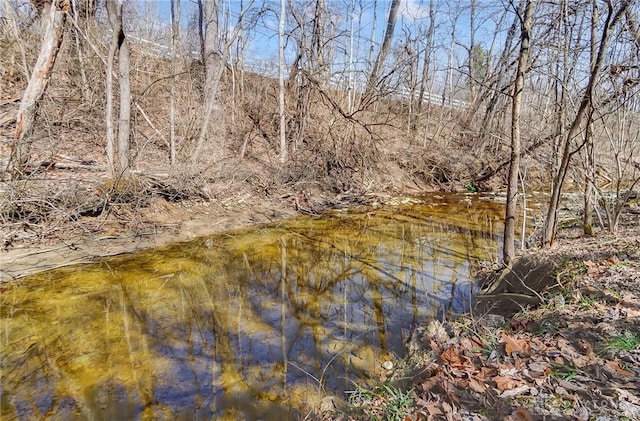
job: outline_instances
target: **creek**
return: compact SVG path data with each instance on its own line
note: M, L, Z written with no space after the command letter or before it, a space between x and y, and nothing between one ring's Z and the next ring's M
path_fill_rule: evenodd
M317 405L324 395L339 395L383 374L382 362L404 355L403 333L428 317L466 310L474 288L471 278L480 260L496 260L500 250L504 205L472 195L432 195L415 201L290 220L271 225L229 232L128 255L123 255L40 273L2 287L0 294L0 359L2 366L0 389L0 419L230 419L292 420Z

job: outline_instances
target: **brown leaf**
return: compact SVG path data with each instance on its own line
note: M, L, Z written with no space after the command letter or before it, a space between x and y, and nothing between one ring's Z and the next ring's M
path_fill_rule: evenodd
M510 414L510 415L503 418L503 421L533 421L534 419L530 412L525 408L524 407L520 407Z
M521 355L528 355L531 350L528 339L515 339L503 332L501 336L501 341L505 343L505 351L508 356L515 352L519 353Z
M583 339L579 339L578 342L579 347L581 352L588 357L592 358L594 357L594 353L592 345L590 343Z
M590 275L595 275L599 274L600 271L598 267L593 261L589 260L583 262L585 266L587 269L587 274Z
M626 319L636 319L640 318L640 310L631 309L627 309L626 312Z
M488 389L486 384L473 377L471 378L470 378L468 383L468 387L475 392L480 393L484 393Z
M464 337L460 339L460 347L467 351L472 352L482 347L478 345L478 343L469 338Z
M622 368L617 360L606 361L606 366L612 370L614 372L619 375L628 376L633 376L634 374L630 371L626 370Z
M435 376L428 379L421 384L421 386L422 390L426 393L430 392L433 387L439 384L442 380L441 381L441 376Z
M473 336L472 338L471 336L471 341L475 344L475 348L483 348L485 347L485 343L484 342L481 338L477 336Z
M452 346L444 350L440 355L442 361L452 366L457 367L462 367L466 364L464 364L465 357L460 355L459 350L455 347Z
M501 391L509 390L514 388L520 385L521 383L520 381L507 377L499 376L495 376L492 380L496 383L496 387Z
M535 321L528 318L515 318L515 317L510 320L509 327L511 331L516 332L520 331L533 332L539 330L539 324Z
M529 371L531 375L536 377L545 376L547 371L548 369L549 371L549 366L543 362L535 362L535 361L528 364Z
M479 379L480 380L485 380L488 378L492 377L497 374L497 370L493 367L482 366L479 372L475 374L475 377Z
M586 366L590 363L593 358L585 356L576 356L570 359L574 367L581 368L585 367Z

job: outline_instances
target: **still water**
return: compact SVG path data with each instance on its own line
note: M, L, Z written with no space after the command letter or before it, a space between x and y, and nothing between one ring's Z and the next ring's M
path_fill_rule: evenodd
M1 419L79 419L102 420L152 419L294 419L318 403L324 394L338 395L381 374L383 361L403 354L402 331L437 312L464 311L473 288L469 278L478 259L497 259L503 206L490 201L453 195L428 197L420 204L405 204L328 215L321 218L299 218L281 224L222 234L148 251L42 273L0 290Z

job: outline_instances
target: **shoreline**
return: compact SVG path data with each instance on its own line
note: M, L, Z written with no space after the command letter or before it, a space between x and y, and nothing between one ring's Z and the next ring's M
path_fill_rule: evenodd
M403 409L403 419L495 420L524 421L549 419L568 420L611 420L640 418L640 223L622 227L617 234L601 233L594 237L585 237L576 228L560 230L557 244L548 249L530 250L519 257L553 264L556 284L537 291L542 303L507 314L483 313L462 315L442 322L435 320L426 321L412 332L408 355L396 363L396 369L381 384L368 390L367 400L362 392L335 413L317 413L318 419L356 420L387 417L396 413L399 395L413 404Z

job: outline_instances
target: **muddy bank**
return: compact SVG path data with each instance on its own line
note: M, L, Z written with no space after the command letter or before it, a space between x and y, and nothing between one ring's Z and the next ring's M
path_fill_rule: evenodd
M135 220L135 224L127 223L115 217L95 218L86 218L66 227L64 232L59 233L55 238L17 244L0 251L0 282L5 282L40 271L77 263L89 262L95 258L133 252L211 234L284 219L299 214L291 206L267 200L252 199L248 196L242 196L237 199L172 203L156 198L147 207L131 211L128 219ZM83 227L77 233L77 226Z

